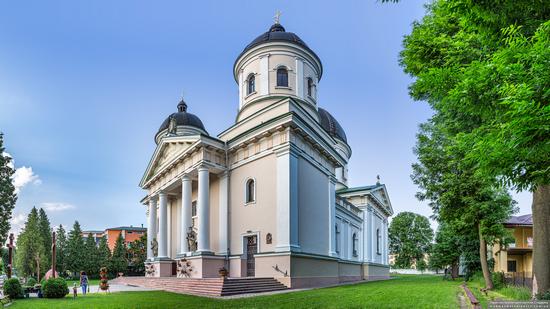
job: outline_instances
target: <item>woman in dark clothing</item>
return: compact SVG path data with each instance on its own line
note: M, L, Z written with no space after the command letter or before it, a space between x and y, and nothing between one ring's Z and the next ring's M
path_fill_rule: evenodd
M80 275L80 285L82 288L82 294L85 295L86 295L86 293L88 285L88 278L86 274L86 272L82 271Z

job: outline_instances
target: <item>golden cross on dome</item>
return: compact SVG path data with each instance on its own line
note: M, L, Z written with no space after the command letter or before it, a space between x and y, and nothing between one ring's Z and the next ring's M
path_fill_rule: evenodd
M275 24L280 24L280 17L282 14L278 9L275 14L274 19Z

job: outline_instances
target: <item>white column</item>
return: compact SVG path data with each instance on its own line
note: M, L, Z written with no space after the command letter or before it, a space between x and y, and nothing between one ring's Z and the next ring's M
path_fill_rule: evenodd
M244 97L243 93L244 87L244 81L243 72L241 69L238 74L238 84L239 90L238 88L239 94L239 109L241 109L243 105Z
M159 229L158 252L158 258L167 258L167 201L167 197L166 193L161 192L159 195Z
M219 254L223 255L227 254L228 246L228 174L229 173L225 172L220 175L219 190Z
M189 229L192 225L192 181L186 174L182 178L182 194L181 225L180 250L180 254L185 254L189 252L188 244L187 239L187 234L189 231Z
M336 252L335 241L336 243L335 236L336 238L335 229L335 219L336 221L335 214L335 184L336 180L329 176L328 187L328 200L329 228L329 248L328 252L330 256L337 256Z
M368 206L368 227L369 240L368 255L368 259L371 263L375 261L375 249L376 243L374 225L373 215L373 211L372 207Z
M303 74L304 68L304 64L302 59L298 58L296 58L296 95L301 98L303 99L304 97L304 72Z
M210 246L209 215L209 172L208 168L204 166L200 166L198 169L198 201L197 205L198 209L198 246L197 251L202 252L211 252Z
M298 156L289 149L285 149L277 154L277 242L276 251L282 252L285 251L299 251L298 218Z
M268 95L269 93L269 54L264 55L260 56L260 83L259 94L262 95Z
M172 202L171 198L167 198L167 242L166 240L167 246L167 256L170 257L172 256L172 240L173 242L172 235L172 227L173 229L172 220Z
M384 221L383 229L384 241L383 264L387 265L388 263L389 248L388 233L388 223L386 218Z
M147 231L147 259L150 260L154 259L154 256L152 248L152 242L156 237L156 233L157 211L157 201L156 197L150 197L149 202L149 219Z

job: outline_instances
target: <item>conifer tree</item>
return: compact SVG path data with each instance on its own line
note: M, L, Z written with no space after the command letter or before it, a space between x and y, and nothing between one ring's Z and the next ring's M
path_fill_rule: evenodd
M90 276L94 276L99 273L99 251L95 241L92 234L90 232L87 236L85 244L85 254L86 258L85 263L85 269L89 277Z
M126 273L128 266L127 251L125 243L121 232L116 241L111 258L110 263L110 272L115 275L120 272Z
M12 212L17 199L14 186L11 178L15 171L14 171L11 158L4 154L3 139L3 134L0 132L0 244L4 244L7 239L8 233L10 229L10 221L12 217Z
M56 232L56 266L57 270L62 276L66 276L67 264L66 266L67 260L67 256L66 258L67 250L67 238L65 230L62 225L59 225Z
M20 274L24 276L34 275L39 279L41 273L46 260L44 244L39 223L39 217L37 209L34 206L28 216L28 217L24 227L18 237L17 246L17 251L15 261L16 266Z
M66 255L67 259L66 263L67 269L71 272L73 276L76 276L80 271L84 270L85 264L85 259L89 258L85 255L84 247L84 243L81 228L79 222L75 221L73 228L69 233L67 245L67 253Z
M39 214L39 222L38 220L40 232L43 243L45 259L44 260L44 264L41 268L41 274L45 274L51 267L51 257L52 235L52 231L48 217L45 211L40 207Z
M104 235L100 240L98 248L98 259L99 267L105 267L109 268L110 267L110 263L111 253L107 243L106 237Z

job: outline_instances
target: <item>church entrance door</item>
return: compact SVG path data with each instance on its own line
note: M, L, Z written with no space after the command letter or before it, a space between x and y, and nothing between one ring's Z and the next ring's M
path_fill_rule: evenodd
M254 277L255 275L255 260L254 256L257 252L257 236L248 236L250 237L246 237L247 248L246 252L247 266L247 276L250 277Z

